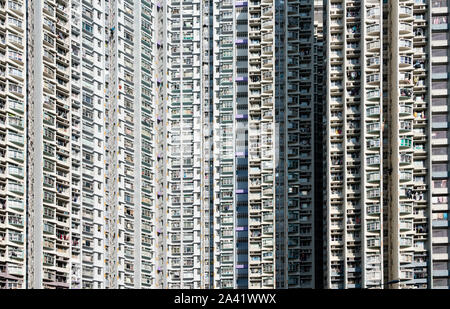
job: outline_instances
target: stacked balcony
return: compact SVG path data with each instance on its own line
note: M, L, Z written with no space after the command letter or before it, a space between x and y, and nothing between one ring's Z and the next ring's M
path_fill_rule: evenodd
M25 245L27 239L25 233L26 224L25 219L25 186L26 182L25 175L26 168L25 157L25 132L26 128L25 107L26 86L25 53L25 34L26 24L25 15L26 7L23 1L10 1L1 3L0 24L0 149L0 288L25 288Z
M366 248L366 255L364 263L366 267L365 271L367 275L361 279L359 286L378 286L382 279L381 275L383 250L381 246L382 230L382 174L382 162L381 158L383 151L382 138L382 90L383 86L382 81L383 70L382 65L383 52L382 41L382 4L377 1L366 1L364 7L364 45L365 52L362 67L362 71L365 77L365 82L362 88L364 101L362 115L364 115L364 129L367 136L364 155L366 169L363 174L365 185L365 199L359 215L364 219L367 228L361 248ZM361 269L363 264L357 263L356 268ZM363 254L359 262L364 260ZM364 233L362 225L360 232Z
M43 10L42 20L43 24L43 46L44 54L42 66L43 70L43 113L44 117L43 126L44 137L43 158L43 178L44 182L43 191L43 203L44 209L42 221L44 237L43 254L43 288L70 288L71 248L71 193L71 163L70 159L71 145L71 110L69 78L70 74L70 40L68 31L66 27L67 18L64 14L68 11L67 3L63 1L46 1Z
M419 64L424 62L424 54L414 52L423 49L426 44L425 36L426 26L420 17L423 9L420 4L409 1L404 1L399 8L399 65L398 84L400 89L398 102L400 106L399 113L399 156L404 159L399 163L399 184L401 191L399 201L403 207L411 208L414 213L422 213L427 207L427 188L424 176L426 175L425 164L427 157L425 149L426 141L425 137L427 124L426 81L425 68ZM415 225L420 224L426 228L426 218L422 215L414 216L411 212L399 210L399 238L403 240L399 250L401 275L405 281L404 286L412 287L415 283L410 274L414 272L411 262L407 257L411 257L415 260L422 258L426 252L423 235L415 234ZM426 287L426 281L421 283L417 280L416 287ZM415 144L410 146L410 141ZM414 241L410 242L411 237Z
M448 1L434 1L428 7L423 4L415 3L414 12L420 13L419 8L431 10L431 18L429 23L423 22L424 33L425 37L431 33L431 56L426 57L426 52L417 55L417 61L414 66L419 77L417 81L417 89L427 89L425 96L428 108L428 113L431 130L431 156L431 183L427 184L432 188L429 204L431 209L421 208L414 220L414 227L417 235L415 241L425 241L425 245L432 248L427 254L414 254L415 267L414 276L420 285L425 280L424 275L431 274L431 288L436 289L448 289L450 285L449 280L448 253L448 168L448 85ZM430 59L431 65L427 65L424 59ZM427 31L430 27L432 31ZM431 84L431 89L427 88ZM426 262L431 259L431 263Z
M234 42L233 29L233 19L234 9L232 1L223 1L219 4L220 12L219 22L212 25L218 30L218 35L213 38L219 60L216 64L218 74L214 76L218 82L218 90L214 93L215 109L219 115L214 121L216 130L214 132L215 136L214 141L215 145L216 171L214 179L215 186L215 193L218 198L215 203L216 214L215 219L215 234L214 241L218 250L214 258L217 262L215 272L219 280L215 280L214 287L219 288L231 288L235 286L234 279L234 266L233 262L234 248L233 244L234 234L234 223L230 218L234 212L233 191L236 185L235 181L233 164L234 158L233 108L233 83L238 88L242 89L247 87L246 75L241 73L239 79L233 80L233 53L235 44L239 55L236 59L238 67L246 61L247 44L245 36ZM242 169L236 171L238 176L247 170ZM241 29L245 30L244 25L238 25ZM242 154L245 160L245 150ZM240 100L245 102L245 97ZM227 271L230 267L233 271Z
M287 223L288 227L287 242L288 246L285 255L289 264L300 262L298 267L290 268L286 277L288 287L312 288L312 277L313 255L312 249L313 235L313 141L311 140L313 124L314 81L313 76L314 67L312 64L314 59L313 30L313 23L312 19L313 9L312 3L301 4L297 1L287 1L290 8L289 14L284 17L287 24L287 71L286 82L287 88L286 107L287 121L285 125L286 129L286 165L284 173L287 192Z
M167 95L169 99L166 105L169 114L167 119L165 135L167 139L167 149L163 151L168 153L167 200L160 201L168 208L167 221L168 250L167 255L168 262L167 269L167 287L192 288L200 288L203 279L199 274L203 264L200 258L201 247L200 242L205 238L195 236L202 231L200 206L202 202L200 182L201 156L200 140L194 133L202 131L201 115L200 76L193 72L201 71L202 64L200 61L201 25L199 21L200 10L196 9L200 3L182 3L178 1L173 1L167 6L168 14L168 21L172 26L164 32L169 49L167 69L170 73L167 77ZM161 116L166 112L161 108ZM162 68L161 75L166 74Z

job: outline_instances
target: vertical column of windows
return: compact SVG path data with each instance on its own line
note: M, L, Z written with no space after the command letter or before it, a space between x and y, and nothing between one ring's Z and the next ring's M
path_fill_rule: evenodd
M156 236L158 235L156 230L155 193L156 193L155 184L157 177L155 170L156 161L155 140L156 131L155 129L156 123L162 121L155 117L156 107L155 109L156 98L154 90L156 86L155 80L155 47L156 49L155 26L156 20L155 16L156 10L154 4L142 1L137 5L141 5L141 20L140 24L141 38L141 61L140 65L141 83L140 109L141 119L141 181L140 185L141 189L141 229L136 232L141 234L141 256L142 260L141 271L141 283L142 288L150 288L154 287L155 281L155 266Z
M346 153L344 149L344 142L346 138L346 123L345 97L343 85L347 62L344 46L347 31L350 38L358 37L358 24L352 25L349 29L345 28L344 1L331 1L327 8L327 46L328 64L327 99L328 103L327 108L327 133L328 137L327 166L324 170L329 170L327 177L328 186L326 204L327 215L326 220L327 229L325 237L330 240L327 244L327 253L326 286L333 288L344 288L345 255L344 250L345 231L344 227L346 206L345 192L346 180Z
M449 52L448 41L448 0L443 0L431 1L431 18L430 22L431 34L431 54L428 58L431 62L431 75L431 88L429 92L430 99L428 104L431 108L431 148L431 170L427 169L431 175L431 200L429 204L431 208L431 227L424 224L415 224L416 233L427 234L431 243L431 263L427 263L433 269L427 270L432 273L431 287L435 289L448 289L450 285L449 278L449 263L448 259L449 245L448 217L449 213L448 200L448 116L448 56ZM417 60L417 69L423 71L424 62ZM420 268L427 265L426 261L418 261ZM417 85L423 87L424 80L419 80ZM426 31L423 35L427 35Z
M71 247L71 231L70 226L72 214L77 215L76 205L72 210L71 165L70 161L72 133L71 129L72 119L70 98L71 94L71 86L69 82L71 71L71 62L70 55L71 45L68 26L68 3L64 1L46 1L42 9L43 35L43 59L36 59L43 65L43 114L49 116L48 122L43 122L44 141L43 154L44 165L42 169L44 181L47 185L43 187L43 204L44 208L43 217L43 264L42 283L44 288L53 288L59 286L68 288L70 283Z
M214 245L215 249L214 256L214 288L233 288L235 279L234 248L235 205L233 195L235 184L235 172L239 175L242 171L235 171L233 153L234 130L233 119L234 106L233 101L234 97L233 90L233 37L233 1L215 1L213 10L214 20L214 39L214 85L213 108L214 118L213 122L214 146L214 204ZM237 66L246 60L246 55L236 57Z
M313 77L314 67L313 14L313 2L287 1L285 19L287 34L285 46L287 61L285 98L287 111L285 127L286 136L285 159L285 168L284 183L287 189L287 206L287 236L287 247L283 249L287 256L288 270L287 282L288 287L298 287L307 288L312 287L312 265L314 258L312 244L314 231L313 226L313 142L312 138L313 130L313 119L314 81Z
M26 8L23 1L6 1L1 4L0 31L0 90L2 94L0 100L0 215L0 288L25 288L26 243L27 239L26 233L25 194L26 194L25 185L27 178L26 172L25 139L26 125L25 110L26 82L27 82L25 66L26 27L25 12Z
M360 180L364 189L361 194L364 198L357 212L357 216L348 220L362 220L358 231L347 233L351 241L358 241L360 247L361 255L357 260L348 263L348 267L357 273L358 287L375 285L379 286L382 281L382 205L383 199L382 172L382 155L383 151L382 138L382 75L382 54L383 50L382 37L382 12L379 1L365 1L361 12L364 21L362 30L364 41L362 63L358 63L355 70L346 75L350 81L358 80L358 84L362 78L363 86L360 95L363 99L360 112L364 122L363 126L360 131L358 121L358 129L364 142L361 146L363 157ZM361 272L364 265L364 278L361 278Z
M275 5L273 1L265 0L261 1L250 1L248 10L249 20L248 64L249 68L248 90L249 94L249 119L248 123L249 131L249 161L248 166L250 179L261 182L259 186L250 191L248 196L249 218L249 267L258 269L249 280L248 288L273 288L275 284L274 268L275 262L275 177L274 173L275 167L275 155L274 151L275 139L275 87L274 82L275 50L274 39L275 25L274 21L275 13Z

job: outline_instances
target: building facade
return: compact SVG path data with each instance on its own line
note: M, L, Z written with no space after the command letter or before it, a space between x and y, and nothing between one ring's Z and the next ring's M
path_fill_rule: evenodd
M427 264L429 273L431 271L431 280L427 281L430 287L435 289L439 288L448 289L450 285L449 242L448 169L448 132L448 114L449 110L448 85L448 62L449 51L448 38L449 32L448 19L449 5L448 1L431 1L431 13L425 14L424 17L429 17L428 30L420 32L420 39L431 37L431 49L428 44L428 58L422 54L418 62L413 64L415 69L421 70L424 64L428 64L428 71L431 67L431 78L422 78L422 83L417 83L420 88L425 82L432 96L427 100L431 107L431 116L427 117L431 120L431 137L431 150L427 155L431 154L431 171L432 191L428 198L428 205L432 207L427 211L431 225L427 231L431 238L431 243L426 247L432 255ZM426 60L431 58L431 63Z
M327 0L252 0L248 1L188 0L153 1L139 0L7 0L0 3L0 288L187 288L449 288L448 168L448 0Z
M103 177L104 169L104 54L103 50L104 42L103 6L99 3L82 3L78 1L34 1L27 4L28 15L27 52L28 57L27 94L27 115L28 129L26 133L28 166L26 178L27 182L27 213L28 231L25 241L27 245L27 287L46 288L76 288L103 287L103 263L98 262L103 254L103 220L102 215L104 199Z
M6 176L4 201L1 214L1 285L12 288L265 288L314 287L315 257L315 215L315 144L313 135L320 130L320 97L317 93L320 69L320 21L314 16L315 6L312 1L171 1L167 2L82 0L28 1L8 1L5 7L5 68L12 73L4 73L7 111L2 128L8 143L4 150L12 155L2 160Z
M324 270L325 288L448 288L448 228L446 136L447 132L447 71L448 3L444 1L329 1L326 10L326 73L327 83L326 100L326 159L325 178L327 188L324 206L324 223L325 229L324 256L326 263Z
M382 235L382 199L383 193L382 178L383 164L382 123L382 51L382 3L375 1L332 1L326 7L327 16L326 25L327 92L326 119L326 172L325 239L326 256L325 286L332 288L352 288L375 284L379 284L382 276L383 256Z
M22 2L2 2L0 6L0 18L1 22L0 31L0 94L0 200L0 288L25 288L26 260L26 232L27 228L26 219L26 181L27 161L25 133L27 129L26 108L27 65L26 48L26 23L25 14L26 8Z
M262 3L258 1L243 2L222 1L215 3L213 10L214 19L213 50L215 54L214 71L214 81L215 85L213 101L214 153L214 162L215 168L213 189L214 199L214 288L274 288L274 278L275 252L274 248L275 208L274 172L275 166L274 140L273 133L275 128L274 113L274 25L273 21L275 9L272 2Z

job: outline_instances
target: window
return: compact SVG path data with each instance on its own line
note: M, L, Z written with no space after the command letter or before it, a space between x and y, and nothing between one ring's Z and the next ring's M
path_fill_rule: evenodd
M437 131L432 131L432 139L435 139L448 138L448 131L444 130L439 130Z
M434 0L430 1L432 2L432 7L447 7L448 5L448 0Z
M432 57L447 57L448 55L448 49L446 48L433 48L432 51ZM434 40L434 35L439 33L433 33L433 38Z
M432 39L433 41L438 40L446 40L447 38L447 33L445 32L433 32L432 35Z
M144 29L150 31L152 30L152 26L151 23L144 18L142 20L142 29Z
M448 148L446 147L433 147L432 150L432 154L435 155L448 155Z
M127 193L126 192L124 196L125 202L130 203L134 202L133 201L133 199L131 195Z
M434 237L446 237L448 236L448 232L447 229L439 229L433 228L432 235Z
M449 100L445 97L433 97L432 101L432 105L435 106L446 106L447 104L447 100Z
M447 81L436 81L432 82L432 88L435 89L447 89Z
M92 96L90 96L84 93L83 96L83 103L85 103L91 105L93 104L93 100Z
M435 16L433 17L432 18L432 24L447 24L447 16Z
M432 122L435 123L446 123L448 122L448 118L447 114L433 114L432 117Z
M441 179L437 180L433 180L433 188L447 188L447 180L445 179Z
M433 253L436 254L444 253L444 254L448 252L448 247L446 246L433 246Z
M447 196L433 196L432 199L432 204L446 204L448 203L448 199Z
M432 68L432 73L447 73L447 69L448 71L447 65L433 65Z
M434 163L433 165L432 163L432 171L435 172L447 172L448 168L447 164L438 164Z
M93 30L93 29L92 25L90 25L85 22L82 23L83 30L84 30L92 34Z
M142 41L147 42L145 43L151 44L152 42L151 43L151 38L148 34L144 33L142 33Z
M52 187L54 186L55 181L52 177L51 179L51 176L44 175L44 179L43 181L44 185Z
M44 160L44 169L51 171L53 171L55 166L56 165L52 162L45 159Z
M128 31L124 31L124 35L125 39L130 40L128 41L133 41L133 35L129 32Z
M51 203L55 202L54 201L55 194L50 192L44 191L44 198L43 196L44 201Z

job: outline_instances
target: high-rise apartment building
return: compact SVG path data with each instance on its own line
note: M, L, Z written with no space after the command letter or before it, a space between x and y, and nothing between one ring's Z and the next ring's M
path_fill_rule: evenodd
M276 130L273 136L276 140L277 172L277 203L276 207L277 221L276 233L277 259L277 288L314 288L320 281L316 283L315 274L317 265L315 224L316 218L315 207L318 190L317 181L322 179L321 174L316 178L315 170L322 165L317 161L318 149L322 149L321 142L317 145L313 137L319 134L322 120L315 107L320 105L322 99L318 92L320 86L317 80L321 65L319 57L320 45L321 9L312 1L287 1L279 3L277 7L276 54Z
M380 283L383 269L382 222L383 188L382 184L383 162L382 75L382 48L382 1L330 1L326 6L325 36L326 46L326 76L327 80L325 152L326 164L324 169L326 174L325 207L325 259L325 287L334 288L347 288L364 287Z
M214 287L223 288L275 288L275 251L275 151L274 74L275 57L274 38L274 18L275 8L272 1L244 1L240 2L226 1L215 1L213 6L214 76L213 119L214 137L214 164L215 168L213 189L214 199Z
M326 4L326 76L327 82L326 101L326 156L325 179L327 187L324 206L325 220L324 257L326 261L324 272L325 288L374 288L378 287L411 288L448 288L448 269L447 140L447 105L448 1L330 1Z
M224 1L214 2L213 12L214 92L213 102L214 176L213 192L214 196L214 288L279 288L298 287L311 288L315 286L314 276L315 268L314 206L315 200L314 177L315 151L313 138L316 123L322 121L321 116L315 114L314 106L320 102L322 97L315 95L315 81L321 64L317 54L321 47L315 38L314 15L314 3L310 1ZM317 28L322 24L321 17L318 13Z
M52 0L23 2L8 0L2 7L4 62L4 108L2 130L6 142L2 162L4 186L0 216L0 282L2 287L20 288L262 288L315 287L315 237L315 199L321 194L312 186L322 178L315 178L315 131L320 132L320 79L321 21L314 14L319 6L310 1L154 1Z
M202 33L203 18L209 26L209 18L202 15L204 5L199 1L173 1L166 3L139 1L110 2L108 48L106 52L109 61L107 81L108 85L106 138L107 148L107 200L105 207L107 222L107 284L112 287L157 288L203 288L209 286L209 238L210 204L208 195L210 166L208 141L204 136L210 136L208 129L203 127L209 108L203 101L209 102L208 91L209 77L204 90L203 59L210 58L203 52L209 48L203 44Z
M156 27L158 41L156 46L159 50L156 81L159 85L157 103L158 117L162 117L160 131L160 140L155 142L161 146L157 155L162 161L161 171L157 171L157 177L161 177L161 195L158 207L164 223L161 244L159 260L163 269L158 287L171 288L203 288L209 286L209 266L205 259L209 254L209 214L210 202L204 196L209 173L208 159L204 162L203 136L210 133L203 127L204 111L210 109L201 102L209 96L204 89L210 84L208 79L205 87L203 58L208 59L208 54L204 54L205 47L203 33L204 18L208 26L209 19L208 15L203 15L204 10L209 11L208 3L197 0L191 1L181 1L175 0L159 6L157 18L160 25Z
M26 191L27 158L25 133L27 129L26 110L27 69L26 50L26 23L25 14L26 8L21 2L9 1L3 1L0 5L0 135L0 288L25 288L26 260Z
M129 0L0 0L0 288L321 288L447 288L449 284L448 199L448 39L448 0L403 0L287 0L283 1L179 0L161 1Z
M106 142L105 209L105 286L112 288L138 288L151 286L155 280L153 275L156 262L154 246L156 245L155 212L155 161L153 157L155 150L155 110L153 106L155 99L154 93L156 88L150 76L155 75L153 61L155 57L153 49L155 42L152 30L156 12L154 7L145 5L139 1L110 1L106 9L106 46L105 51L107 62L106 95ZM146 11L145 18L134 18L135 14L139 16Z
M105 75L103 7L100 2L50 1L32 1L28 3L27 38L27 117L28 129L26 133L28 166L25 178L27 183L27 233L25 240L27 247L27 287L44 288L104 288L103 263L99 263L104 251L104 222L103 218L104 200L104 137Z
M449 229L448 180L449 176L448 143L449 128L448 124L449 100L448 92L449 48L448 42L449 38L448 13L449 2L445 0L439 0L428 3L428 14L423 14L421 19L430 18L428 24L431 30L425 31L417 31L414 35L419 37L422 42L429 42L422 49L421 57L413 63L415 69L422 72L422 80L417 80L417 87L428 86L429 92L428 103L431 107L431 115L427 115L431 122L431 129L427 131L432 135L426 139L431 141L431 147L429 146L427 151L431 166L428 170L431 175L431 187L428 183L428 188L432 190L427 199L429 209L425 213L430 216L427 222L431 222L431 226L423 231L432 241L425 246L432 257L421 261L422 265L426 264L431 275L427 281L428 287L436 289L449 289L450 285L449 242ZM428 74L423 74L423 65L428 65ZM428 57L425 55L428 50Z

